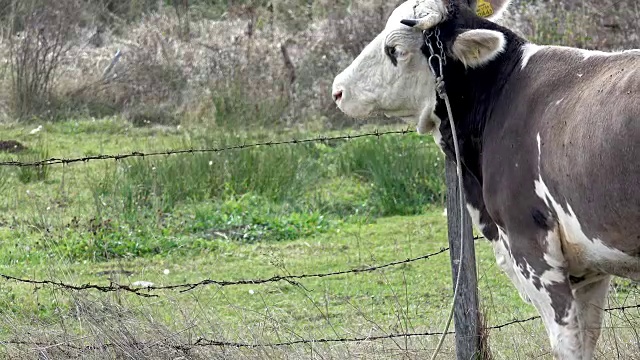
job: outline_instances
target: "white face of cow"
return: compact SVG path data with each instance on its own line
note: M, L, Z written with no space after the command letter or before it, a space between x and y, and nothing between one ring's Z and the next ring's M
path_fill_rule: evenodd
M420 31L401 24L401 19L414 19L414 1L407 1L394 10L387 23L385 28L344 71L337 75L333 83L333 97L338 107L349 116L357 118L365 118L381 112L388 116L399 117L406 121L417 121L421 114L432 115L436 103L435 80L430 71L427 59L421 52L422 36Z
M332 90L333 98L339 108L347 115L356 118L365 118L377 113L398 117L408 122L417 122L419 134L427 132L439 123L434 113L436 102L436 92L435 79L430 70L427 58L421 51L423 40L421 30L430 29L446 18L445 0L409 0L397 7L388 20L385 28L361 53L350 66L334 78ZM478 67L493 59L504 48L504 36L500 33L488 30L468 30L459 35L450 50L456 58L469 67ZM508 0L481 0L490 7L495 19L509 2ZM406 26L400 22L405 19L417 19L415 27ZM470 1L471 6L476 7L476 1Z

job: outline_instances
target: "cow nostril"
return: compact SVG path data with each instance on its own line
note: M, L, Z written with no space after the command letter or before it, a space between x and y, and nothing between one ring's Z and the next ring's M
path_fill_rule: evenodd
M339 101L342 97L343 96L343 92L340 90L337 91L333 93L333 98L335 102Z

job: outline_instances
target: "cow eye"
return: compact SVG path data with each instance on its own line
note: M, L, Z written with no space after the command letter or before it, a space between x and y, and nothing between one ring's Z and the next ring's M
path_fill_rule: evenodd
M398 65L397 64L397 56L396 58L397 52L396 47L390 46L385 46L385 52L386 54L389 58L394 66Z

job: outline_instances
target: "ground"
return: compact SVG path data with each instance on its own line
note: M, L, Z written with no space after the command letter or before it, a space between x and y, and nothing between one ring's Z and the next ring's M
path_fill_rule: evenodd
M442 206L442 161L430 138L409 134L322 144L277 146L221 153L135 159L117 162L110 160L37 168L0 167L0 273L21 278L59 281L75 285L150 282L157 286L198 282L205 279L232 280L267 278L277 275L324 273L373 266L434 253L447 246L445 217ZM166 290L153 292L159 297L145 298L124 292L72 291L44 285L37 286L5 280L0 281L0 349L8 358L65 357L81 354L86 357L187 358L422 358L429 356L437 340L434 336L352 343L306 344L287 347L238 349L232 347L196 346L188 352L183 345L196 343L198 338L231 342L264 343L308 339L351 338L400 333L441 332L451 302L452 286L449 256L446 252L429 258L365 273L237 286L204 285L185 292ZM46 123L36 135L30 132L41 124L3 125L2 141L17 141L28 149L14 154L0 153L0 160L31 161L51 157L70 157L207 146L214 147L270 139L309 138L321 135L317 133L255 131L228 135L228 130L205 127L135 127L117 118ZM476 244L480 299L489 326L538 315L532 307L522 302L514 287L496 265L489 243L479 239ZM541 322L536 320L489 331L489 342L495 359L549 358L548 341ZM605 332L600 344L600 358L637 358L637 311L608 312ZM637 286L617 279L609 306L636 305ZM441 359L451 358L454 349L450 336ZM75 347L52 346L61 343Z

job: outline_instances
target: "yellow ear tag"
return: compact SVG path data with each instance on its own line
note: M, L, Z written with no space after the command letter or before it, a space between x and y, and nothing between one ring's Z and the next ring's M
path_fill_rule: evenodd
M477 0L477 7L476 12L478 16L483 17L487 17L492 16L494 12L493 8L491 4L488 0Z

